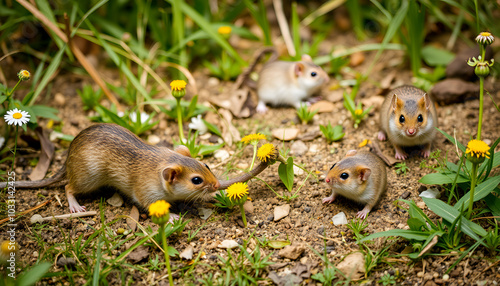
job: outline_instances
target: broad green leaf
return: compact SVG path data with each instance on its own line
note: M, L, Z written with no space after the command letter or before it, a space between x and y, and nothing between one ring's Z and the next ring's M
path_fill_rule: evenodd
M420 183L430 185L437 185L450 184L454 182L456 175L455 173L432 173L424 176L419 180ZM470 181L468 178L465 178L459 175L457 179L457 183L464 183Z
M291 242L290 241L274 240L270 240L272 241L268 241L267 245L272 248L277 249L279 249L291 244Z
M429 208L431 210L439 216L445 220L451 223L457 218L457 216L461 215L460 212L453 207L438 199L422 198L423 200ZM462 224L461 229L464 233L468 235L477 241L481 239L476 235L478 234L481 236L485 236L487 233L482 227L475 223L463 217L462 220Z
M15 284L18 285L27 285L25 286L33 285L43 277L46 272L50 269L51 265L51 263L47 262L43 262L41 263L36 265L22 274L17 280Z
M431 221L420 208L416 205L414 201L410 201L404 200L399 200L407 203L409 207L408 212L410 216L410 218L414 218L419 220L423 223L424 227L428 229L429 230L433 229L437 229L437 227L432 220Z
M216 145L201 145L200 148L198 155L200 155L202 156L210 154L219 149L225 144L223 143Z
M411 218L407 220L407 223L411 230L416 231L421 231L422 227L427 228L425 221L421 221L420 219L415 218Z
M210 123L203 119L202 120L207 127L208 130L212 133L220 137L222 137L221 131L219 129L216 125Z
M289 157L286 164L281 163L278 168L278 173L280 178L288 190L291 191L293 187L293 180L294 176L293 169L293 158Z
M415 231L411 230L399 229L394 229L386 231L374 233L362 239L361 242L370 240L381 237L399 236L409 240L416 240L423 241L427 239L430 234L429 232Z
M61 121L61 119L55 114L59 112L59 110L57 109L46 106L40 105L35 105L31 106L31 108L32 112L33 110L35 116L47 118L52 119L57 121Z
M423 48L422 48L421 52L423 60L430 66L436 66L440 65L445 66L449 64L453 59L455 55L447 50L441 49L431 45L428 45Z
M481 183L481 184L477 185L474 194L474 201L477 201L485 197L491 193L500 183L500 174L499 176L491 177ZM468 206L470 202L470 191L465 194L462 197L454 206L454 207L457 211L459 209L463 206Z
M490 194L484 198L487 205L491 211L494 216L500 216L500 198L497 197L492 194Z

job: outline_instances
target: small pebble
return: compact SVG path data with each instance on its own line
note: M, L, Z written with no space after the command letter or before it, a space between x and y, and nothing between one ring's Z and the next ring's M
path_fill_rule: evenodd
M305 208L304 206L304 211L308 213L311 211L311 208L306 206Z
M448 281L450 277L449 276L448 274L444 274L442 278L444 281Z
M417 273L417 277L422 278L424 276L424 272L421 271Z
M403 199L406 199L412 194L408 191L407 191L405 192L401 195L402 200Z

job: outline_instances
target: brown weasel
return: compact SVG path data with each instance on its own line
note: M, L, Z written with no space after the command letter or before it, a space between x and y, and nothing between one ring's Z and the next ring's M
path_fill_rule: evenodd
M357 217L361 218L365 218L374 206L379 202L387 187L387 177L385 165L379 157L370 152L359 152L355 150L350 150L342 160L332 165L328 173L325 181L332 185L332 195L323 199L323 204L333 202L338 194L342 196L365 205L364 209L357 213Z

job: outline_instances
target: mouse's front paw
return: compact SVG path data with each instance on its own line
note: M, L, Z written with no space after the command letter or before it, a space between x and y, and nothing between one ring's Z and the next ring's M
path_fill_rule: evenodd
M380 141L385 141L387 140L386 135L383 131L379 131L378 136L377 136Z
M268 109L265 103L263 102L259 102L256 108L256 110L258 113L265 114L268 110Z
M330 197L323 198L322 202L323 204L328 203L332 203L335 199L335 197L334 196L330 196Z

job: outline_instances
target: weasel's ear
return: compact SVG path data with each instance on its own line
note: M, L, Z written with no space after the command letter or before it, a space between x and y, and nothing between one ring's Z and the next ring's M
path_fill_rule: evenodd
M401 110L403 107L404 103L401 99L400 100L396 94L394 94L391 100L391 106L393 111L397 110Z
M359 180L362 182L366 181L369 177L371 173L371 169L365 166L360 166L356 168L357 174L358 172Z
M431 101L429 96L426 92L419 100L418 103L419 107L423 109L429 109L431 104Z
M175 148L175 152L176 152L184 156L191 157L191 155L189 150L186 146L182 145L180 145Z
M306 54L304 54L303 56L302 54L301 60L303 61L312 62L312 59L310 55Z
M300 63L295 63L294 70L295 76L298 77L302 75L305 69L305 68L304 64L299 62Z
M348 157L353 156L357 154L357 150L349 150L345 156L346 157Z
M169 166L164 169L162 173L163 173L163 177L167 183L171 184L178 179L182 171L182 167L179 165L172 165L174 166Z

